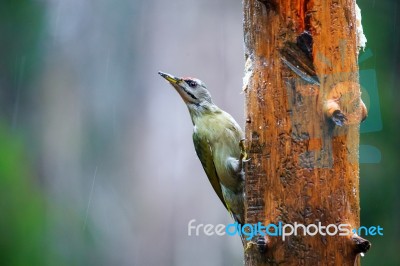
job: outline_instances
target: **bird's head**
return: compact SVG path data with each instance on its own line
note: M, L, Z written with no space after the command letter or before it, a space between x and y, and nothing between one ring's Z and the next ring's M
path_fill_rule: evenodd
M158 72L161 76L167 80L176 90L180 95L186 104L193 104L197 105L204 104L212 104L211 96L207 89L205 84L201 80L194 78L187 77L179 78L169 74L161 72Z

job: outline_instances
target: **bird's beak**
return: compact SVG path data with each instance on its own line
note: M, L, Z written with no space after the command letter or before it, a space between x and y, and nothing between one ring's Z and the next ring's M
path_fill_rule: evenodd
M157 73L162 76L164 78L169 82L174 85L178 85L178 84L182 79L166 73L164 73L160 71Z
M161 72L157 72L170 83L180 95L185 103L191 102L195 101L192 99L194 98L193 94L192 94L185 89L184 83L182 78L179 78L169 74Z

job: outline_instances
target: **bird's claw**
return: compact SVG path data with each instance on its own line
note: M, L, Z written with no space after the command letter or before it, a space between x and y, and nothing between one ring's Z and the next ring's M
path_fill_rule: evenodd
M246 151L245 143L245 139L244 138L240 140L239 144L241 151L240 158L240 162L246 162L250 161L250 158L248 158L248 155Z
M245 252L252 248L252 246L256 246L258 250L261 254L264 254L267 250L268 249L267 245L267 241L265 238L265 236L259 235L258 234L258 239L257 237L256 241L248 241L246 244L245 248Z
M244 251L246 252L247 250L252 249L250 248L254 245L256 245L258 244L253 241L250 241L246 243L246 246Z

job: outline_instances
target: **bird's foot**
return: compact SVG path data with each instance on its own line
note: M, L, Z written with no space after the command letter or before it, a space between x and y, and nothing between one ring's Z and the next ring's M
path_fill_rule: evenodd
M248 241L246 244L244 251L245 252L247 252L247 250L251 249L253 245L255 245L257 244L253 241Z
M267 241L265 234L264 236L260 234L257 238L256 241L252 240L247 242L244 249L245 249L245 253L246 252L254 246L256 246L259 252L262 254L266 253L266 252L268 248L268 239Z
M242 165L242 163L246 163L246 162L250 161L250 158L248 158L248 155L246 151L245 140L244 138L240 140L239 144L241 151L239 161L239 165Z

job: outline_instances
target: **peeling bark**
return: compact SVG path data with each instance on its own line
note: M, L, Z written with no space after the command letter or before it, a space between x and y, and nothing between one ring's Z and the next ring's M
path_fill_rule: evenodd
M251 160L246 167L246 223L276 224L280 221L284 223L320 224L349 224L354 228L359 227L359 169L358 160L359 138L359 124L366 116L366 109L361 100L358 76L355 7L355 0L275 0L244 0L244 33L246 66L243 89L246 95L246 134L248 153ZM267 237L263 243L260 239L248 242L245 251L245 265L353 265L358 262L358 253L367 251L370 245L368 241L357 236L298 236L289 236L284 242L280 237Z

